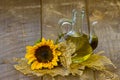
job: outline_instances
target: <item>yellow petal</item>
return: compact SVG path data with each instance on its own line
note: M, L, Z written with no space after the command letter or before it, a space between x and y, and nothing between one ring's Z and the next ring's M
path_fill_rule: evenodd
M37 48L40 46L35 45L33 46L33 50L39 49Z
M25 56L26 59L31 59L29 58L34 57L34 55L32 54L27 53Z
M57 54L56 56L55 54L53 60L57 60L58 58Z
M32 70L36 69L36 65L39 63L36 61L32 63L31 68Z
M31 46L27 46L26 48L26 52L29 53L34 53L34 48Z
M59 57L61 54L61 52L60 51L56 51L56 53Z
M35 61L36 65L35 69L39 69L40 68L39 65L40 63L37 61Z
M27 51L28 49L32 49L34 47L30 46L26 46Z
M46 45L50 45L50 41L48 39L46 42Z
M55 48L54 50L54 45L48 45L50 46L50 50L51 48L54 52Z
M55 45L55 48L58 48L58 45Z
M35 45L39 47L40 47L44 44L41 42L37 44Z
M58 57L56 57L52 60L56 61L59 61Z
M42 38L42 42L46 42L45 38Z
M38 63L36 67L36 69L42 69L42 63Z
M57 66L58 65L56 61L54 61L51 63L55 66Z
M28 62L28 64L30 64L35 60L37 59L33 57L34 58L30 58Z
M52 69L54 66L53 65L49 65L48 68L48 69Z
M26 50L26 53L33 54L34 54L35 51L33 50Z
M49 66L49 63L43 63L43 67L46 68Z
M48 40L46 41L50 44L48 45L54 45L54 44L53 40Z
M51 44L54 44L53 40L51 40Z

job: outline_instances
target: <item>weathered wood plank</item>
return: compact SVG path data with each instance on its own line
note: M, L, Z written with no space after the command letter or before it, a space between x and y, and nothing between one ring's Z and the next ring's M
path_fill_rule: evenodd
M35 1L30 0L24 1L26 0L16 0L18 1L13 0L9 1L10 0L1 0L0 5L0 80L33 80L33 79L37 80L36 77L29 77L25 76L19 72L14 69L13 66L14 61L13 60L14 57L23 57L25 53L25 47L26 45L30 45L34 44L34 40L35 42L39 37L40 39L40 9L39 0L33 0Z
M31 77L26 76L19 72L14 69L13 66L14 62L12 61L14 56L15 57L23 57L25 53L25 46L34 44L34 40L35 42L39 37L40 39L40 0L1 0L0 5L0 80L38 80L42 79L35 76ZM98 23L95 28L96 34L97 34L99 39L99 43L98 47L96 51L104 50L105 52L104 56L105 55L110 58L117 67L117 69L115 70L111 70L113 71L119 75L120 75L120 60L119 62L120 54L120 17L120 1L118 0L108 0L110 1L105 0L101 1L102 0L96 0L95 4L96 4L95 10L97 10L101 12L104 16L103 20L99 20ZM72 9L83 5L80 0L72 1L74 0L43 0L43 27L42 25L43 31L43 35L45 38L56 39L56 36L59 31L58 27L58 23L59 19L64 17L66 18L70 18ZM57 76L56 75L55 80L79 80L80 78L76 76L72 76L66 77ZM97 73L95 78L93 71L91 71L86 73L92 76L86 76L86 79L83 80L100 80L102 79L98 77ZM45 76L44 75L43 80L52 80L50 76ZM92 10L94 13L92 2L94 0L91 0L90 10L92 15Z

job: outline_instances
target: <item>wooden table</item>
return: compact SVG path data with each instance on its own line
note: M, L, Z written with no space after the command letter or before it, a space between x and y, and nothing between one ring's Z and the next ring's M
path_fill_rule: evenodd
M25 46L28 45L33 45L35 41L41 37L40 33L41 29L40 22L40 0L0 0L0 80L38 80L42 79L35 76L29 77L24 75L18 71L14 70L13 64L15 64L13 60L14 57L24 57L25 53ZM91 0L89 10L90 8L90 14L91 16L92 12L98 11L101 15L102 12L103 18L102 20L98 20L98 23L95 28L96 33L99 39L99 44L96 50L97 51L105 50L105 55L110 58L112 62L116 65L117 69L113 70L114 72L120 76L120 1L118 0L108 0L110 1L105 0L101 1L102 0L96 0L95 5L91 2L94 0ZM71 0L43 0L43 7L42 5L43 11L43 21L42 19L43 24L42 29L44 38L56 39L56 35L58 31L59 33L58 27L58 23L59 19L64 17L66 18L70 18L71 16L71 12L73 8L78 8L78 7L83 5L82 1L78 0L75 1ZM78 77L74 76L64 77L58 76L54 79L59 80L78 80ZM87 80L101 80L100 78L93 76L93 72L88 72L89 75ZM44 76L43 79L46 80L51 80L51 76Z

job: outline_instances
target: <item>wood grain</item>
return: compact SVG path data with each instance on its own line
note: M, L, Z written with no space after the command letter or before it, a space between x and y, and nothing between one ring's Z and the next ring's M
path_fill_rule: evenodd
M25 46L28 45L33 45L36 40L40 38L40 0L0 0L0 80L48 80L52 80L52 78L48 75L38 78L35 76L26 76L19 72L14 69L13 64L15 64L13 60L14 57L24 57L25 53ZM110 1L105 0L101 1L102 0L94 0L96 1L94 7L93 5L92 0L91 0L89 9L90 11L90 17L93 11L94 12L93 8L96 10L101 12L104 16L102 20L98 20L98 23L95 28L95 31L99 39L99 44L96 50L96 52L102 50L106 51L105 52L104 56L105 55L111 59L113 63L117 66L117 69L113 70L112 68L111 70L120 76L120 26L120 1L118 0L108 0ZM75 0L77 1L69 0L43 0L43 25L42 27L43 31L43 35L45 38L56 39L59 31L58 24L59 19L64 17L66 18L70 18L72 9L77 8L84 5L82 0ZM102 79L96 76L99 76L92 71L90 69L89 72L85 72L90 76L87 76L85 80L100 80ZM69 76L67 77L57 76L56 75L55 80L82 80L77 76Z

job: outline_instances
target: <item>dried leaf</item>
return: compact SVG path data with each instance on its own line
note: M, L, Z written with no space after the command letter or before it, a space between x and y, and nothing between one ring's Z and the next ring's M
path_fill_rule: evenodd
M76 75L76 74L80 76L82 76L83 72L85 68L86 67L79 64L71 64L69 70L72 75Z
M106 70L101 74L104 74L104 77L108 80L119 80L119 79L118 75L112 72Z
M70 74L70 72L64 68L60 66L61 67L56 67L50 70L49 69L35 70L31 70L30 65L28 65L26 59L22 58L23 59L19 59L15 60L19 63L13 66L17 69L15 70L17 70L23 73L23 74L30 75L42 76L48 74L52 76L60 75L65 76Z
M90 68L102 71L106 70L106 67L105 66L109 65L113 65L114 68L115 66L114 65L107 57L99 55L100 54L94 54L92 55L85 61L80 64Z
M63 66L67 69L69 69L70 66L72 62L71 57L73 53L74 53L76 48L74 44L73 43L61 42L62 43L58 44L59 48L57 48L61 51L62 55L60 57L60 61Z

